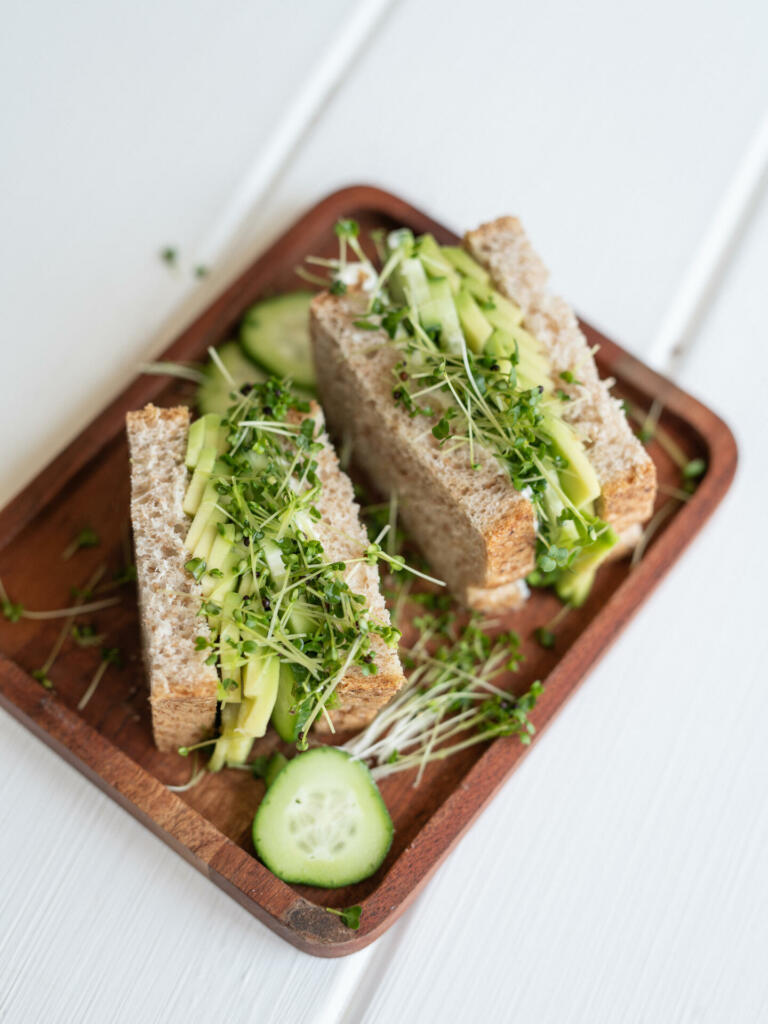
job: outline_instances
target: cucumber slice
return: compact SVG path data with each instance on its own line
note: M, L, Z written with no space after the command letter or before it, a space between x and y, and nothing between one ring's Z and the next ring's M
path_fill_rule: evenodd
M392 843L393 824L375 782L366 766L338 748L319 747L297 756L281 770L268 790L254 818L253 841L258 857L279 877L287 882L334 888L354 883L369 877L380 867Z
M213 360L209 360L203 370L205 377L197 389L197 404L202 414L224 414L233 402L232 387ZM239 390L243 385L264 380L266 375L262 369L254 364L243 351L237 341L229 341L217 350L217 354L233 379L235 389Z
M309 305L314 293L302 291L282 295L257 303L248 310L241 325L240 340L245 353L266 370L281 377L287 377L300 387L313 389L315 385L315 376L309 336Z

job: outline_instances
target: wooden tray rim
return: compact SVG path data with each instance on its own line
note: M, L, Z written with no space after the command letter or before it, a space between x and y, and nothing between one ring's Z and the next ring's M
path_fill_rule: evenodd
M0 705L271 929L305 952L326 957L342 956L362 948L382 934L406 908L529 749L510 739L494 741L388 870L375 890L363 901L360 931L352 932L322 908L304 899L118 748L35 683L18 665L0 653ZM605 604L547 677L545 693L534 717L538 731L532 747L595 663L707 520L727 490L735 472L737 457L735 439L726 424L708 408L593 329L600 337L602 350L612 356L635 385L661 398L665 408L693 428L708 448L708 471L692 499L674 516L674 521ZM4 549L61 488L124 429L125 413L152 400L166 386L163 379L144 375L133 380L0 514L0 549ZM424 225L418 229L445 232L444 227L398 197L372 186L352 185L328 195L298 219L177 337L159 358L173 360L183 352L190 337L203 336L228 307L236 308L252 277L268 267L276 247L303 235L306 224L322 215L332 220L351 208L364 207L397 220ZM431 853L426 861L420 854L425 844Z

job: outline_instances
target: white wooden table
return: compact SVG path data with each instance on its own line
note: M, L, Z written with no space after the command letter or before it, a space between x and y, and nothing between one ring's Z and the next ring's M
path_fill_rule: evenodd
M649 0L631 13L609 0L452 4L434 0L176 0L24 4L4 4L0 52L0 279L4 364L0 379L3 437L0 501L13 495L227 280L312 201L341 184L368 180L403 194L458 229L504 211L521 214L561 289L587 317L717 408L737 432L742 457L737 483L716 517L419 899L382 940L344 961L315 961L276 938L6 715L0 715L0 1021L302 1021L749 1022L768 1019L768 744L768 636L762 612L768 569L765 536L768 357L764 311L768 273L768 60L768 6L758 0ZM178 247L182 267L173 273L156 256L166 244ZM201 283L190 272L200 262L214 269Z

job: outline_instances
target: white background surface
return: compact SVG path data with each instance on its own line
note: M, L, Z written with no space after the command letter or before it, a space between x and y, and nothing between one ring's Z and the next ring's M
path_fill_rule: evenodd
M361 179L398 191L457 229L504 211L521 214L562 291L591 319L716 407L736 430L742 457L737 483L716 517L412 908L377 945L342 961L315 961L277 939L8 717L0 716L0 1019L10 1021L454 1021L758 1021L768 1019L768 784L764 537L768 371L764 303L768 265L768 198L763 193L768 157L768 9L765 4L649 0L631 13L607 0L579 4L365 0L38 4L5 3L0 48L0 272L4 369L0 379L3 438L0 499L10 498L122 385L138 361L154 353L292 218L330 189ZM156 255L168 243L179 247L183 269L171 273ZM215 269L201 284L189 272L200 261Z

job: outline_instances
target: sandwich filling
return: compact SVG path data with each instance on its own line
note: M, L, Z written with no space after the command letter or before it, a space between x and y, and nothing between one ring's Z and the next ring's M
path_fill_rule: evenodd
M335 687L353 667L363 676L377 672L372 640L375 635L394 646L399 632L371 616L365 597L351 589L343 574L350 563L329 561L315 529L321 517L316 504L322 485L317 472L321 427L312 417L309 403L296 397L284 383L274 378L245 388L224 416L208 413L190 425L186 461L191 473L183 508L191 518L185 543L190 555L185 567L199 583L203 594L201 611L210 626L210 637L197 636L196 646L218 670L222 728L209 768L245 763L255 737L263 736L271 719L284 739L295 739L305 747L307 731L319 714L333 705ZM374 543L358 559L374 565L381 550Z
M528 581L537 585L554 584L562 599L580 605L589 593L597 568L617 542L616 534L594 511L602 489L582 441L562 415L566 406L579 401L577 373L568 371L555 378L543 346L522 325L522 310L493 287L489 273L460 247L439 246L432 235L415 236L409 229L400 229L379 242L381 268L376 270L361 249L356 222L342 220L337 226L341 247L339 261L332 261L334 281L330 289L339 295L351 288L367 295L366 311L354 323L359 329L384 330L401 356L394 368L392 399L412 417L422 416L431 420L431 433L441 446L464 447L471 465L475 468L477 448L490 452L506 470L513 485L534 505L536 528L536 567ZM348 262L349 249L359 262Z

